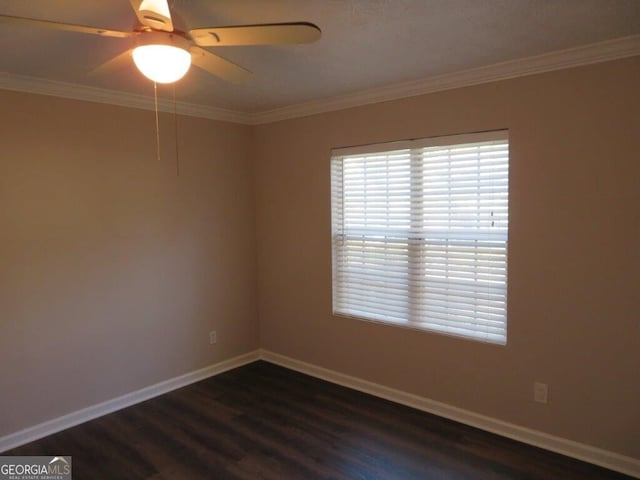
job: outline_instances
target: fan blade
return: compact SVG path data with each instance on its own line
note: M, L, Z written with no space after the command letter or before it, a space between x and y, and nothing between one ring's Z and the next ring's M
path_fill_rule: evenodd
M191 46L192 60L192 64L218 77L231 82L238 83L247 79L252 74L249 71L225 59L196 46Z
M174 29L170 12L167 0L129 0L141 24L149 27L153 29L173 32Z
M248 45L294 44L311 43L319 39L322 31L314 24L304 22L294 23L268 24L225 27L207 27L190 30L189 34L198 46L225 46Z
M118 38L126 38L131 37L134 33L115 30L101 28L88 26L68 24L22 17L17 17L4 15L0 15L0 23L6 23L54 29L59 30L98 35L102 36Z
M107 61L89 72L89 75L93 76L106 74L114 72L132 64L132 50L128 50L120 54Z

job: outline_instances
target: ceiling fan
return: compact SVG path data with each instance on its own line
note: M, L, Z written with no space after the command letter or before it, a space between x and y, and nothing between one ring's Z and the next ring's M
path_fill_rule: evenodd
M0 22L67 31L124 39L134 39L135 46L110 60L93 71L97 73L110 70L130 60L131 55L135 64L142 74L157 83L173 83L184 76L192 64L222 79L233 82L241 82L251 75L250 71L206 50L201 47L255 45L294 44L310 43L320 39L321 31L315 24L304 22L247 25L220 27L203 27L182 31L174 27L168 0L130 0L139 22L131 32L5 15L0 15Z

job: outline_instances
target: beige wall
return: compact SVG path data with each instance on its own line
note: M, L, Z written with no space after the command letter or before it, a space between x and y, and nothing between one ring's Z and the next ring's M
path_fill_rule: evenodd
M256 176L259 311L262 347L295 358L486 415L640 459L640 279L640 57L630 59L433 94L256 127L252 145ZM508 127L511 141L508 345L504 347L331 316L331 273L329 156L331 148L401 139L470 132ZM532 403L532 385L537 379L550 385L550 404Z
M255 127L179 117L180 178L175 176L173 118L162 114L162 160L156 161L153 113L149 112L0 90L0 436L260 347L510 422L639 458L640 392L640 282L640 157L640 58L621 61L456 90ZM502 347L331 316L329 157L332 147L503 128L510 128L511 166L508 346ZM532 403L532 384L536 379L550 384L550 404ZM206 334L216 328L219 342L210 348Z
M162 115L163 158L156 160L154 113L0 90L0 436L252 350L258 347L258 329L256 321L254 203L248 149L249 127L184 117L178 118L181 176L176 178L173 117ZM219 342L212 348L208 343L208 331L216 328Z

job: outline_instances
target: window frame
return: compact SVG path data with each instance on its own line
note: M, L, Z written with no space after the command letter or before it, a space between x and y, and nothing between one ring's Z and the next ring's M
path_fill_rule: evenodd
M466 134L461 134L415 139L333 149L331 153L331 231L332 253L332 309L333 315L406 328L426 332L448 335L489 344L506 345L508 338L508 270L509 233L508 222L509 200L509 183L510 152L509 131L505 129ZM408 313L408 319L391 318L380 315L365 315L350 313L336 306L336 297L341 295L337 290L336 257L339 243L344 241L345 231L337 232L336 228L335 183L335 162L342 162L345 157L357 155L361 156L386 153L409 149L412 156L416 150L434 147L450 147L496 141L506 141L506 215L507 221L505 234L496 234L496 238L504 242L504 274L503 293L504 297L503 322L503 338L494 338L485 333L486 337L477 331L476 334L458 333L435 326L433 320L419 322L412 318L414 314ZM412 241L417 240L408 231L406 236L397 238L406 240L408 256L416 253L411 251L425 246L410 247ZM410 295L412 280L407 280L409 284L406 299L407 309L411 311L411 300L416 299ZM476 246L481 237L469 238L469 247ZM449 231L442 231L443 242L452 237ZM390 230L382 229L381 234L388 238ZM418 239L423 245L427 245L426 238ZM340 202L345 202L344 190ZM409 177L412 184L414 172ZM413 206L410 213L413 217ZM344 175L342 169L340 175Z

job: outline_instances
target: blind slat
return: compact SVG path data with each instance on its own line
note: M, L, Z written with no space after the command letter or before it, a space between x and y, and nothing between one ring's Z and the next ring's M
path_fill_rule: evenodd
M381 146L378 152L371 147L347 149L332 157L331 176L332 201L333 295L334 311L341 314L469 337L491 342L506 344L506 300L508 225L508 141L505 131L461 136L458 145L453 137L402 142L403 149Z

